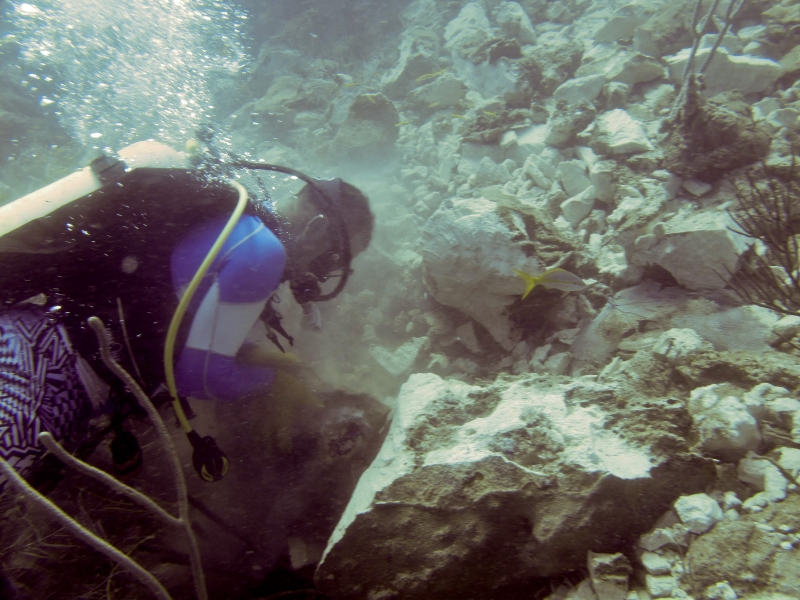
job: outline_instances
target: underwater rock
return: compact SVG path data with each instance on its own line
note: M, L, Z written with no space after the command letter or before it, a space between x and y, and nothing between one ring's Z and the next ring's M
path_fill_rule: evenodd
M576 104L571 104L565 100L559 100L547 124L547 133L544 141L549 145L561 148L568 145L576 134L586 128L595 119L596 111L590 102L580 102Z
M464 5L459 14L446 25L444 32L445 48L451 51L454 57L459 57L471 60L472 50L479 47L493 37L489 20L481 4L472 2Z
M577 228L578 224L590 213L594 205L595 197L594 186L589 186L588 188L564 201L560 204L560 208L563 215L573 228Z
M488 157L484 157L480 162L475 173L475 177L474 182L475 186L484 186L496 184L502 184L508 181L511 177L510 171L504 163L498 164Z
M770 145L770 135L754 121L749 106L735 91L705 100L697 96L697 103L688 108L688 114L684 113L678 126L672 129L662 144L664 155L664 168L677 175L712 183L733 170L753 163L767 156Z
M591 321L582 323L581 330L570 348L577 359L603 365L608 361L624 339L635 336L640 323L649 322L651 330L656 326L666 332L648 342L647 346L662 361L674 363L683 376L695 387L716 383L719 379L707 380L707 374L714 369L714 360L719 363L720 372L747 388L764 381L799 382L800 368L787 356L770 350L765 340L777 318L771 311L752 306L728 308L707 299L697 298L679 287L664 287L658 282L646 280L640 284L618 292ZM747 355L722 356L722 351L738 351L758 354L761 364ZM677 329L691 329L704 343L699 343L691 336ZM711 352L710 343L716 351Z
M703 493L686 496L682 496L675 502L674 507L677 514L681 521L691 533L700 534L707 531L723 518L723 513L721 508L718 503L707 494Z
M317 153L335 164L345 161L364 161L371 164L391 158L395 151L395 142L398 137L398 129L396 125L399 120L398 112L393 103L385 96L379 93L356 95L349 108L347 117L338 129L334 138L328 143L321 145Z
M336 599L373 597L409 599L487 597L500 586L529 585L530 578L556 575L586 566L587 551L618 552L649 528L678 495L700 492L713 475L713 466L688 455L667 457L640 438L630 438L627 427L643 427L644 420L634 426L629 419L647 419L654 441L668 429L676 431L671 408L656 418L651 398L645 415L617 408L614 388L586 382L559 386L536 374L505 378L482 388L430 374L413 374L401 388L391 429L381 451L360 481L314 576L319 590Z
M634 48L639 52L656 58L677 52L683 48L691 46L693 39L692 30L692 16L697 0L677 0L675 1L665 2L656 8L656 12L642 25L636 28L634 35Z
M639 83L644 83L663 78L666 70L658 60L640 53L620 53L604 67L606 81L624 83L631 87Z
M647 19L651 16L653 9L646 5L633 2L623 6L615 11L612 17L594 34L594 43L608 42L627 41L632 40L636 28L645 23Z
M737 476L738 480L747 484L757 492L742 504L742 509L751 512L757 512L771 503L783 501L786 497L789 483L783 475L780 469L771 462L763 459L754 452L750 452L746 457L741 459L737 466ZM799 452L795 449L783 449Z
M419 111L428 112L457 106L459 102L463 97L466 89L463 83L452 74L446 73L437 77L431 82L414 89L407 95L404 103L410 108Z
M564 99L572 104L583 102L590 102L599 96L606 82L606 77L602 74L594 74L570 79L559 85L553 93L553 99L558 100Z
M588 551L587 564L592 587L599 600L625 600L628 592L628 580L632 570L630 562L623 553L607 554Z
M576 71L580 65L584 52L583 44L576 44L568 38L555 31L551 31L541 35L537 40L537 44L526 49L524 57L519 61L521 77L527 85L535 98L543 100L550 97L558 86L576 75Z
M692 390L689 402L689 409L700 438L701 446L706 453L730 461L738 460L748 452L757 449L761 441L761 436L757 422L740 399L732 395L720 398L717 391L718 384Z
M369 353L375 360L379 364L388 372L395 377L399 377L408 375L422 350L429 345L429 341L427 337L419 337L408 341L393 351L377 346L370 346Z
M633 118L623 109L614 109L599 116L595 123L595 129L590 146L594 152L604 155L631 154L646 152L654 149L641 123Z
M559 163L557 168L558 178L568 196L573 196L582 192L593 184L587 175L586 163L583 160L577 159L566 160Z
M673 328L663 333L656 342L653 348L653 354L663 358L675 366L685 364L690 361L692 356L703 350L709 350L713 348L711 344L703 340L693 329L685 328L681 329L677 328Z
M495 20L505 36L515 39L521 44L532 44L536 42L536 35L529 17L520 4L516 2L502 2L497 10L495 14Z
M705 95L710 96L734 90L744 95L768 91L782 74L782 66L777 62L769 59L743 55L733 55L720 46L704 74ZM677 84L682 84L686 64L689 58L690 49L686 48L674 56L666 57L670 78ZM711 50L707 48L698 50L695 58L696 64L703 64Z
M710 587L725 581L741 597L795 598L800 587L800 562L797 557L797 538L795 532L800 531L800 495L794 493L782 502L768 506L756 514L742 514L737 520L722 520L709 532L698 537L688 549L684 563L686 567L681 581L687 592L699 597L709 597L704 595Z
M485 327L500 345L510 351L517 343L519 334L512 331L511 323L504 311L521 291L519 280L512 269L530 269L536 266L536 259L527 256L525 250L528 239L524 224L519 217L500 218L495 203L484 198L464 199L457 198L442 204L429 219L422 231L422 253L426 285L435 299L442 304L459 309Z
M646 260L659 265L673 275L680 285L693 290L707 290L723 288L736 271L739 257L751 245L751 240L734 230L735 224L727 213L716 211L681 214L667 222L665 226L666 234L656 246L646 253Z
M402 33L399 51L399 56L395 66L385 73L381 80L381 87L385 94L394 97L403 97L413 88L417 85L417 78L436 71L438 66L438 36L431 31L414 28L406 30Z

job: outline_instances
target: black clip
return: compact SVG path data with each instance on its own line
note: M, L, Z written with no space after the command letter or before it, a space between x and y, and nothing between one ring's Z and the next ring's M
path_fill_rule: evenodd
M196 431L190 431L187 436L194 449L192 457L193 466L197 472L204 481L211 482L217 481L223 478L227 473L229 466L229 462L226 455L220 450L212 436L201 437Z

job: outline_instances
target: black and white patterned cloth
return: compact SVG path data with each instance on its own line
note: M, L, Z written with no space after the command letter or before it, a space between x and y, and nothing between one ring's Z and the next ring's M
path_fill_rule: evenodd
M43 431L49 432L68 447L78 441L86 426L92 406L77 369L79 357L74 351L64 328L42 309L32 306L23 308L14 308L0 312L0 456L24 476L45 450L37 441L38 434ZM0 491L5 485L5 478L0 474Z

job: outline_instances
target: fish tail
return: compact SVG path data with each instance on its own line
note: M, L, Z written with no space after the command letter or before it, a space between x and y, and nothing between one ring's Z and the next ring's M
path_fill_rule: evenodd
M522 278L525 283L525 290L522 296L523 301L539 282L540 278L534 277L529 274L519 270L514 269L515 273L516 273Z

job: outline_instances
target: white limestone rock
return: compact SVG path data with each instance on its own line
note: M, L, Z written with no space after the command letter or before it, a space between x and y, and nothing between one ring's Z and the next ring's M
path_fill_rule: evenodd
M664 225L665 234L661 242L643 257L669 271L682 286L692 290L713 290L725 287L736 269L739 258L753 241L734 231L735 225L728 213L719 211L681 213Z
M330 540L315 577L319 589L332 597L434 597L444 588L451 597L487 597L497 587L583 567L583 558L592 547L606 547L619 541L618 523L642 522L635 508L619 501L620 479L633 482L638 495L664 494L663 469L653 472L654 460L649 449L625 441L607 422L608 415L596 405L583 406L574 398L609 393L612 389L586 381L557 387L536 375L528 375L482 387L427 374L415 374L403 385L397 399L394 419L380 453L363 475ZM609 578L602 578L602 560L594 561L594 581L614 584L612 591L595 585L600 598L618 598L626 570L621 558L610 561ZM671 481L681 484L682 478L675 464ZM497 561L496 544L503 544L503 561ZM509 536L510 524L517 523L519 535ZM430 578L432 570L443 575Z
M671 570L671 563L661 555L657 553L649 551L643 551L640 557L640 561L649 575L660 575L669 574Z
M675 510L682 522L690 532L697 534L704 533L713 527L715 524L723 519L723 511L717 502L707 494L702 493L680 497L674 504Z
M533 181L535 185L543 190L549 190L553 184L552 177L547 177L540 166L541 162L534 154L530 154L525 161L522 168L524 173Z
M783 317L773 326L772 335L767 341L771 344L777 343L781 341L790 341L800 333L800 317L792 315L788 315Z
M438 108L444 108L455 107L463 99L466 89L465 85L451 73L445 73L426 84L420 86L411 91L406 97L405 103L409 108L419 110L428 109L433 103Z
M516 345L519 335L514 331L504 310L520 293L520 281L513 269L529 271L536 268L536 259L528 257L520 246L520 242L528 239L524 224L517 216L503 221L496 212L497 204L484 198L455 199L443 203L428 220L422 232L422 253L427 285L434 298L440 303L457 308L485 327L496 341L509 351Z
M491 158L484 156L479 163L475 175L475 186L486 186L496 184L503 184L507 182L511 179L511 174L505 164L497 164Z
M612 17L602 26L598 30L595 34L594 39L595 43L608 42L627 41L633 38L635 30L645 22L652 13L652 8L642 3L632 2L616 10Z
M653 150L653 146L649 140L643 126L622 109L614 109L599 116L595 122L596 130L594 134L594 140L591 146L594 151L600 154L634 154Z
M684 547L688 546L688 529L681 522L671 526L657 528L652 531L641 536L639 540L639 546L644 549L653 552L663 547L668 545Z
M708 96L712 96L722 92L737 90L743 94L751 94L768 91L782 74L782 70L779 63L770 59L751 56L730 54L726 49L719 47L704 76L705 87L704 94ZM670 77L674 83L682 83L683 72L691 50L687 48L677 54L666 58ZM709 48L699 49L696 55L695 64L703 64L710 50Z
M637 52L620 52L604 66L604 75L607 81L621 82L630 86L665 78L666 74L665 69L657 59Z
M572 104L576 104L580 102L591 102L600 95L606 82L606 77L602 74L591 75L570 79L561 84L553 93L553 99L557 101L561 99L567 100Z
M675 589L679 587L677 580L671 575L653 575L647 574L645 577L645 582L647 590L652 598L666 598L672 596Z
M502 2L496 12L495 19L505 37L516 39L521 45L532 44L536 43L536 35L533 26L529 17L520 4L516 2Z
M710 342L704 341L693 329L683 328L685 329L673 328L663 333L653 347L652 351L654 355L661 357L676 366L687 363L691 357L701 351L714 349Z
M564 201L559 205L563 216L570 224L574 228L589 214L594 206L595 199L594 188L591 185L582 192Z
M398 59L394 66L385 73L381 79L381 88L387 95L402 97L417 85L416 79L425 74L435 71L438 65L437 44L415 28L410 28L401 35Z
M756 421L739 398L732 396L720 397L717 391L720 385L715 384L691 390L688 408L700 438L703 451L730 461L736 460L757 448L761 440L761 435Z
M712 187L710 184L691 179L688 179L681 182L681 187L694 197L700 197L711 191Z
M595 189L595 194L597 199L603 201L609 201L614 199L614 170L617 166L616 161L607 160L595 162L591 165L589 175L591 182Z
M419 337L408 341L396 349L392 350L379 346L374 345L369 348L369 353L387 372L396 377L401 377L406 375L410 372L420 353L429 344L429 340L425 337Z
M587 565L592 586L598 600L625 600L628 592L628 580L632 572L632 568L628 559L622 553L608 554L589 551L587 558Z
M569 352L561 352L549 356L545 361L543 365L543 371L556 375L564 375L568 372L572 359L572 354Z
M727 581L719 582L707 587L705 591L705 597L711 600L737 600L738 596L734 589L730 585Z
M751 110L754 121L762 121L768 117L773 112L781 108L782 105L779 99L769 96L751 105Z
M765 419L767 415L767 404L774 400L791 396L790 392L785 388L766 383L762 383L755 386L743 396L742 400L750 413L758 420L761 421Z
M623 196L617 206L606 219L607 223L619 231L634 229L640 229L659 213L667 199L667 194L662 190L656 190L645 197L638 193L634 194L621 189L616 189L617 196ZM643 265L651 262L648 254L643 253L632 256L632 263L638 265Z
M633 284L641 280L643 268L630 263L627 258L627 253L624 247L618 244L606 244L601 247L597 255L596 264L599 273L609 275L622 284Z
M472 2L464 5L457 16L447 24L444 31L445 47L456 55L463 57L469 56L470 50L476 48L492 37L490 23L485 11L481 4L477 2Z
M572 196L576 195L582 192L593 184L587 175L586 163L579 159L567 160L558 164L557 170L558 178L567 195Z
M484 98L502 97L506 94L513 92L517 89L520 75L517 63L505 57L501 57L496 63L492 64L486 61L476 65L472 60L452 54L453 66L459 79L472 91L478 92Z
M737 468L737 476L739 480L749 484L755 489L760 491L744 501L742 506L745 511L763 508L771 503L782 501L786 498L789 483L778 468L769 461L762 459L755 453L751 453L739 461Z

